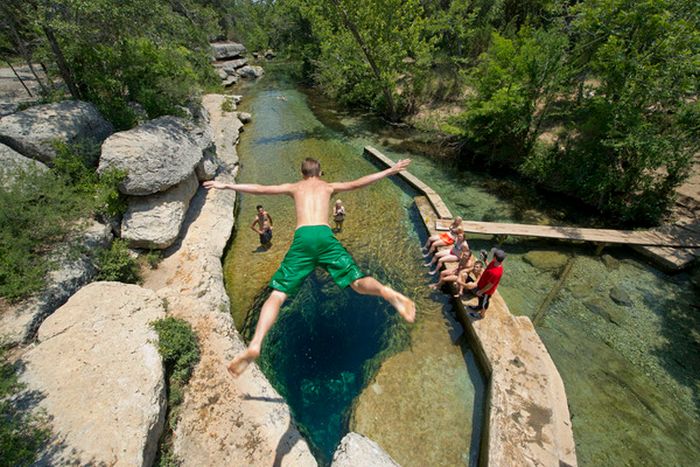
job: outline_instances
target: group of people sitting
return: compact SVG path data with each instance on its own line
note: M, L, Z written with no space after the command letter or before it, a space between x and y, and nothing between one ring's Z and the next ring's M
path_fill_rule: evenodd
M434 275L440 272L439 280L429 286L434 289L438 289L446 284L452 283L456 284L457 291L453 296L460 299L466 291L479 297L479 302L477 306L470 307L474 312L469 314L475 318L482 318L488 306L490 299L497 287L503 272L502 265L506 255L501 249L492 248L492 261L487 265L488 254L484 249L480 252L478 260L473 254L464 236L464 232L461 226L463 221L461 217L456 217L447 231L429 237L423 246L424 258L432 256L432 260L423 265L430 268L429 274ZM457 262L457 268L440 271L445 263ZM452 248L439 250L441 246L449 246Z

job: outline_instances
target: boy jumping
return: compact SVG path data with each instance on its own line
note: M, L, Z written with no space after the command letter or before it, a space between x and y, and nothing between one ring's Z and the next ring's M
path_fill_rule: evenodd
M255 184L229 184L213 181L204 182L204 188L228 189L246 193L266 195L288 195L294 199L297 223L292 244L279 268L272 278L269 284L273 291L263 305L253 338L246 350L235 357L228 366L228 370L235 378L243 373L249 364L259 357L263 340L277 318L280 309L287 297L295 294L306 277L318 266L322 267L329 273L336 284L343 288L349 286L359 294L379 296L388 301L407 322L415 321L415 304L410 299L364 274L355 263L351 256L334 236L327 220L331 195L337 193L358 189L406 169L410 163L409 159L399 161L391 168L348 182L329 183L321 180L321 169L319 161L307 157L301 164L303 179L295 183L267 186Z

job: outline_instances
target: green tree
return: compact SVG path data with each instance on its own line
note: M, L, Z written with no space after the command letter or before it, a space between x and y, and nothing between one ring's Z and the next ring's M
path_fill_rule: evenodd
M318 55L308 60L313 63L316 82L332 97L339 99L342 103L366 106L381 112L391 119L395 119L413 107L416 86L425 76L430 65L433 48L433 39L425 37L426 21L419 1L384 0L375 2L365 2L357 0L333 0L329 2L315 0L311 1L299 1L298 6L303 17L309 22L314 39L318 47Z
M489 49L480 58L477 66L469 72L468 81L472 87L472 93L465 103L467 110L453 119L446 130L461 137L465 142L466 153L486 158L486 162L516 167L532 152L536 141L542 130L542 125L548 116L553 102L565 87L568 78L567 49L567 37L557 29L550 30L523 28L514 39L508 39L494 31Z
M634 1L591 0L574 6L573 34L576 38L575 57L579 71L579 101L565 153L558 165L570 187L600 209L618 214L624 220L636 219L650 224L661 215L672 198L675 189L687 175L692 156L698 149L699 110L697 101L700 64L700 38L697 3L685 0L677 1L658 0Z

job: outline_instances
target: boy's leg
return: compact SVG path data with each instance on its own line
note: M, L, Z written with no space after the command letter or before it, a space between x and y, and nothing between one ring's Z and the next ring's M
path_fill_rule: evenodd
M407 322L412 323L415 319L415 305L413 301L403 295L384 285L372 277L368 276L355 280L350 284L353 290L361 294L366 295L379 296L388 301Z
M253 338L245 351L236 356L228 365L228 370L235 378L244 372L249 364L259 357L263 340L276 320L280 309L287 297L285 293L274 289L273 291L265 302L262 307Z

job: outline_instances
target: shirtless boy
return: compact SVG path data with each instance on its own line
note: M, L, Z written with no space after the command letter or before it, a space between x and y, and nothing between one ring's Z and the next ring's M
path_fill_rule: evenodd
M358 189L406 169L411 160L400 160L391 168L348 182L337 182L329 183L320 179L321 171L320 164L316 159L306 158L300 167L304 179L295 183L267 186L255 184L229 184L213 181L204 182L204 188L229 189L246 193L269 195L288 195L294 199L297 222L293 242L282 263L270 282L272 292L262 307L254 336L246 350L235 357L228 366L229 371L235 378L243 373L250 363L259 357L263 340L277 318L280 309L287 297L295 294L306 277L318 266L323 267L340 287L350 287L360 294L378 296L388 301L407 322L415 321L415 304L408 298L362 272L349 254L332 233L327 218L331 196L336 193Z
M270 244L272 239L272 219L268 212L266 212L261 204L256 207L257 213L256 217L250 228L258 233L261 245L265 246Z

